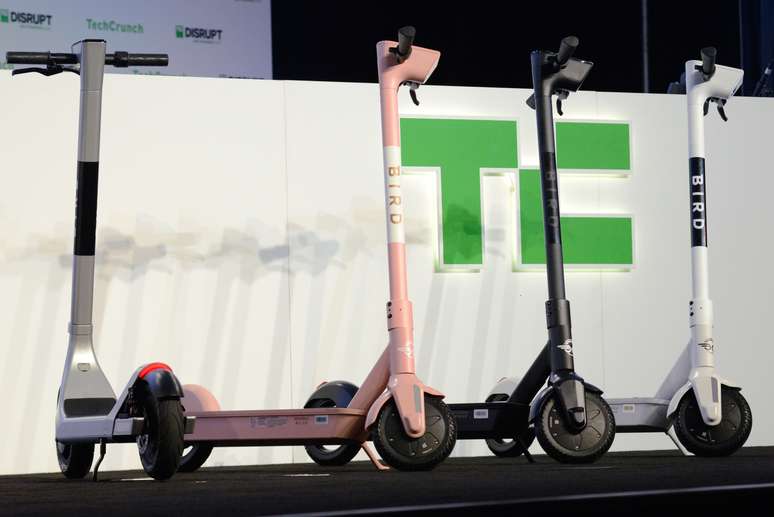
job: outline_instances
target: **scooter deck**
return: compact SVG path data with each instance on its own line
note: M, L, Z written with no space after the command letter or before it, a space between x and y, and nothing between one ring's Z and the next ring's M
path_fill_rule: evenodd
M480 403L468 403L450 404L449 408L457 422L457 439L465 439L512 438L528 425L529 405L525 404L509 402L484 402Z
M303 409L216 411L192 412L185 414L196 417L196 425L192 433L184 435L186 443L205 442L217 446L297 445L320 444L340 444L363 441L366 410L343 408L310 408Z
M668 406L670 401L666 399L648 398L629 398L625 399L606 399L614 414L616 425L616 432L620 433L635 432L666 432L671 425L667 417Z

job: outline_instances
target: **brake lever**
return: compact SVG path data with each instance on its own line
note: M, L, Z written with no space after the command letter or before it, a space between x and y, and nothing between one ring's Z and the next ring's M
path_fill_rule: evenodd
M28 73L39 73L44 76L49 77L66 71L74 73L79 76L79 70L74 68L59 66L61 65L50 65L45 68L34 67L18 69L14 69L12 72L12 75L18 75Z
M412 102L417 106L421 105L417 97L416 90L419 88L420 84L415 82L407 82L408 85L410 89L409 92Z
M569 92L565 90L561 90L557 91L557 102L556 100L557 107L557 111L558 115L563 116L562 103L562 101L568 98L569 94Z
M709 103L712 102L716 103L717 110L721 118L724 122L728 121L724 108L726 101L725 99L716 98L707 98L704 103L703 108L703 113L705 117L708 113L709 109Z
M724 122L725 122L729 121L725 113L724 106L726 101L719 98L716 102L717 106L717 110L721 118Z

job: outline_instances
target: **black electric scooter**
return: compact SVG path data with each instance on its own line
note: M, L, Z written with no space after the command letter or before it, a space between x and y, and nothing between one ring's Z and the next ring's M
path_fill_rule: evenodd
M592 63L571 57L579 42L574 36L562 39L559 52L533 51L531 57L534 92L526 103L536 111L542 191L549 300L545 303L549 340L522 379L502 379L483 403L449 404L458 424L458 439L485 439L491 451L499 456L518 456L523 453L532 462L527 449L535 436L547 454L558 461L569 463L586 463L595 461L608 450L614 440L615 422L611 409L601 396L601 390L585 381L575 373L571 330L570 307L565 292L553 116L551 97L557 94L557 112L562 115L561 102L572 92L577 91L592 67Z

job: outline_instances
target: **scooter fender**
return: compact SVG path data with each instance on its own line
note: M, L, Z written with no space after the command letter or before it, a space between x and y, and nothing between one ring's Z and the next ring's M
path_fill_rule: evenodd
M351 383L344 381L332 381L321 383L307 401L304 407L311 407L314 402L321 399L326 400L332 400L337 408L346 408L358 390L358 387Z
M221 409L219 403L214 395L203 386L196 384L187 384L183 386L184 396L180 399L186 413L217 411Z
M370 407L367 415L364 427L366 430L370 430L375 422L383 406L392 398L392 394L386 388L385 390Z
M386 390L377 398L368 410L364 427L368 432L374 424L379 416L383 406L393 397L391 389L396 384L391 377ZM425 393L434 397L444 398L444 394L434 388L426 386L417 380L415 385L420 389L419 398L423 403ZM407 433L413 438L418 438L424 434L424 419L422 425L421 432Z
M151 363L141 369L136 382L145 382L148 388L155 397L160 400L165 399L179 399L183 397L184 392L181 384L172 371L170 367L161 363Z
M720 421L722 417L721 394L723 385L733 389L741 389L741 386L727 379L721 378L716 375L694 377L677 390L670 400L667 411L667 419L672 419L682 398L689 390L693 388L698 400L707 400L706 404L699 403L702 419L709 425L717 425ZM718 390L717 397L717 404L714 403L712 395L712 384L715 382Z
M496 384L488 394L485 400L488 402L495 399L500 400L507 400L515 390L522 379L518 377L502 377Z
M552 395L555 389L554 387L549 385L542 389L533 399L530 405L530 410L528 422L532 424L538 416L538 414L546 400ZM585 390L594 393L601 395L604 392L596 386L587 382L583 382Z

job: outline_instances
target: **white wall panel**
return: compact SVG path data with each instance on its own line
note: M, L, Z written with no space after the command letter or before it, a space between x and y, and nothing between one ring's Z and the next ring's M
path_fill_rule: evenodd
M102 364L117 390L137 364L152 360L169 361L183 381L208 385L227 409L301 406L320 380L346 379L359 384L387 342L383 305L388 297L378 96L376 84L240 81L112 76L106 77L100 183L95 337ZM634 216L635 266L628 272L570 272L567 276L579 373L614 396L651 396L688 339L686 305L690 295L685 105L683 97L583 92L565 102L565 119L629 121L632 134L631 175L625 178L561 176L562 208L567 213L629 213ZM0 474L57 470L52 440L55 396L65 352L69 297L78 83L74 76L13 78L2 72L0 90L7 101L1 126L3 195L0 199L0 300L0 390L9 394L0 449ZM418 371L423 380L447 393L449 402L480 401L499 377L521 375L545 342L544 311L546 284L544 272L512 272L518 191L513 172L481 179L485 259L480 272L437 272L438 188L433 170L415 169L405 176L409 288L415 312ZM731 101L727 125L713 114L707 118L710 265L720 373L741 383L756 415L750 445L774 444L774 417L767 415L767 370L774 362L764 331L774 285L766 264L768 226L773 220L767 194L773 187L766 128L774 113L772 101L742 98ZM437 87L420 89L421 106L415 107L403 92L400 103L405 115L431 117L517 119L520 165L537 165L534 113L524 105L527 90ZM306 461L302 448L217 449L209 465ZM618 435L615 449L672 447L664 436ZM139 464L132 446L110 447L105 468L137 468ZM459 442L455 455L486 454L481 442Z

